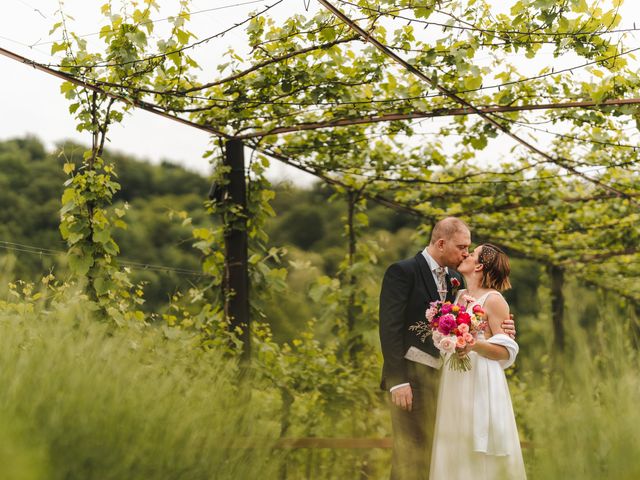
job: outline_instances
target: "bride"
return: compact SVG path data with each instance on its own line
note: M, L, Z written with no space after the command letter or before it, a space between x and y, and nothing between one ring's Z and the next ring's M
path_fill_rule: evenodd
M508 276L510 272L509 260L505 253L494 245L488 243L478 247L459 265L458 270L464 277L467 289L459 291L455 304L466 305L467 311L471 312L474 305L480 305L486 313L488 326L484 333L480 333L475 344L460 351L460 355L468 353L472 367L466 372L455 371L445 365L442 369L437 405L436 423L429 480L454 480L471 479L475 480L522 479L526 477L516 424L504 370L512 365L518 352L518 345L500 329L502 320L509 317L509 306L499 292L510 288Z

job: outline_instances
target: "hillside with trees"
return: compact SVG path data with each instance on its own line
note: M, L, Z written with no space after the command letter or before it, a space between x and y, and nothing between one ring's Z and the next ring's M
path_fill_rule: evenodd
M194 247L189 226L183 225L179 212L187 212L194 225L205 225L216 220L207 215L203 206L210 188L209 179L169 162L153 165L122 154L112 154L107 151L104 156L118 165L118 180L121 187L114 197L114 209L129 204L127 230L116 231L124 262L129 262L134 283L144 282L145 312L158 314L166 310L172 292L184 292L201 277L201 256ZM12 274L17 279L36 281L47 271L63 278L67 275L63 241L59 231L59 212L64 180L63 163L77 161L85 147L67 143L60 143L54 151L48 152L37 138L29 137L0 142L0 181L5 187L0 192L3 204L0 239L5 253L16 257ZM264 304L277 338L290 340L295 337L296 323L288 319L321 317L322 305L313 306L308 297L310 285L320 276L336 276L344 257L347 241L343 225L347 206L332 189L318 184L307 190L289 184L276 185L273 207L277 215L269 220L265 228L272 245L286 248L284 263L294 266L287 280L287 291L296 293ZM362 234L380 245L370 260L377 279L381 280L385 266L398 259L409 257L425 246L427 240L418 231L420 219L375 205L368 212L369 224ZM531 277L531 262L516 263L514 273L518 287L510 295L519 314L530 314L538 308L537 302L528 300L537 291L540 272ZM369 295L377 296L375 280Z

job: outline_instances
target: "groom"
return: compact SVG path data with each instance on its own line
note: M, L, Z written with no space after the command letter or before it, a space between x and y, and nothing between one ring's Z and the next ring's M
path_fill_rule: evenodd
M393 449L391 480L424 480L428 478L437 399L439 371L441 364L440 355L429 336L424 343L409 327L425 319L425 313L431 302L438 300L454 301L454 288L462 284L462 277L454 270L469 254L471 235L468 226L459 218L449 217L436 223L432 230L430 244L414 257L394 263L387 270L384 276L380 297L379 328L382 351L384 361L381 388L390 392L393 436ZM506 332L515 334L512 321L508 320L502 325Z

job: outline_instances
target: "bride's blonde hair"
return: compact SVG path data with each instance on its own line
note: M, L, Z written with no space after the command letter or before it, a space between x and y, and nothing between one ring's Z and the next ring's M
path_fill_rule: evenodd
M501 292L512 287L509 280L510 269L510 265L508 257L505 252L495 245L487 243L481 245L482 249L478 258L478 262L483 265L481 283L481 287L486 288L494 289Z

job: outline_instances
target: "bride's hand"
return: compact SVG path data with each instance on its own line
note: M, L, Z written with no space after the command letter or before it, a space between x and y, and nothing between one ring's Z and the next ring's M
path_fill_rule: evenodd
M456 353L459 359L460 358L464 358L469 352L473 350L473 346L469 344L468 343L465 347L461 348L456 348Z

